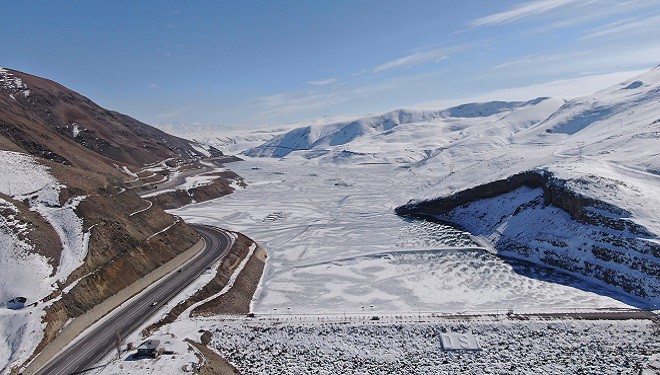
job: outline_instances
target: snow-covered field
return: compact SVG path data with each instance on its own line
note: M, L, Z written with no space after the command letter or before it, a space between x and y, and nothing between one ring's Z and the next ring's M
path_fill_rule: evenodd
M561 273L522 262L503 260L480 248L468 234L439 223L405 220L395 215L393 209L410 198L410 190L425 182L419 175L395 164L342 165L324 164L320 166L317 161L301 159L278 160L249 158L246 162L232 163L231 168L246 179L248 187L223 198L171 211L188 221L211 224L242 232L264 246L270 255L259 292L254 301L254 310L259 313L278 311L305 313L358 312L366 308L376 311L448 311L499 308L532 309L570 307L619 307L627 305L607 296L608 289Z
M149 339L160 339L163 348L174 351L174 355L165 355L156 360L134 358L126 351L118 359L116 352L111 352L88 373L96 375L131 374L180 374L201 361L184 339L198 340L204 330L214 333L210 347L229 361L244 374L413 374L519 374L657 374L660 369L660 343L657 339L659 329L657 323L650 320L576 320L569 318L510 317L500 312L496 314L477 317L445 317L427 313L379 315L380 321L371 320L372 314L327 314L300 316L290 315L263 316L256 318L211 318L181 319L160 329ZM446 333L472 334L478 342L480 351L441 351L441 335ZM140 343L142 339L134 334L126 342Z

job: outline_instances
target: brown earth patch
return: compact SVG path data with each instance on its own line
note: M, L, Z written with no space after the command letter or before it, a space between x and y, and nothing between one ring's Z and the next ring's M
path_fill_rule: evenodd
M247 256L250 247L254 242L249 238L237 232L238 237L227 255L223 260L217 270L215 276L210 282L188 299L178 304L162 319L146 328L142 333L146 336L157 329L165 325L173 322L187 309L191 306L221 291L227 284L233 273L241 262Z
M212 350L207 347L206 345L200 344L191 340L185 340L191 345L192 345L204 355L206 359L206 364L200 368L199 373L201 375L226 375L241 374L232 364Z
M258 247L241 272L236 279L233 286L223 295L199 306L192 311L191 316L207 316L227 314L244 315L250 313L250 304L261 279L266 262L267 254L263 248Z
M135 209L147 204L133 192L129 192L112 196L91 196L81 202L76 212L84 221L85 230L91 231L88 254L83 265L73 272L62 287L66 286L83 277L70 291L46 309L44 320L46 327L44 337L34 353L40 352L57 335L68 320L80 316L119 291L131 284L175 257L195 244L199 238L198 234L183 222L176 219L157 208L150 209L139 215L129 216ZM166 231L147 240L150 236L173 224L175 224Z
M163 209L175 209L194 202L203 202L224 196L230 194L234 191L234 188L230 186L230 182L227 178L220 177L220 178L213 180L211 184L197 187L187 190L179 190L167 192L151 197L146 198Z

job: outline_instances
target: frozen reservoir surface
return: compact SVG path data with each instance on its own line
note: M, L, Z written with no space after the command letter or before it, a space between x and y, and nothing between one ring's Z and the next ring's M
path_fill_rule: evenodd
M422 174L412 172L396 164L353 164L319 163L314 160L294 159L249 158L245 162L231 163L230 168L245 178L248 187L222 198L171 211L189 222L210 224L241 232L255 240L267 250L269 258L262 282L253 302L256 313L295 313L302 314L325 313L439 311L481 311L495 309L540 310L575 308L630 307L619 300L626 300L603 286L557 271L522 262L500 258L480 248L467 233L439 223L404 219L394 214L394 208L405 203L412 197L420 196L420 189L432 189Z

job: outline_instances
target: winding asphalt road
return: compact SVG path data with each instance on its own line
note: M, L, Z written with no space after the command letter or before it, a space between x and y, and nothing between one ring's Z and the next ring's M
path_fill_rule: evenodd
M209 172L213 171L213 168L206 166L202 166L202 168L186 170L177 175L174 179L168 180L160 183L150 184L145 185L157 185L156 189L141 191L137 194L142 197L147 196L151 196L156 195L161 192L167 190L176 190L177 187L184 184L187 177L198 175Z
M182 267L180 272L174 272L161 279L156 286L132 299L118 310L111 312L112 316L92 329L87 331L72 345L60 353L36 373L40 375L59 375L83 373L103 358L107 353L116 348L117 331L122 339L142 325L166 303L202 274L208 266L226 255L231 247L231 240L228 234L220 229L203 225L188 224L200 234L205 241L205 248L202 253Z

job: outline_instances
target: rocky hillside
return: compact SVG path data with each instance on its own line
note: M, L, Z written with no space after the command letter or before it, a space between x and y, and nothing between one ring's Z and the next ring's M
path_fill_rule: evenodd
M170 135L122 114L102 108L87 98L55 82L28 74L8 69L0 69L0 87L5 94L0 96L0 145L4 148L17 148L26 153L60 163L92 170L99 167L89 166L93 164L105 164L111 166L118 163L137 167L171 157L179 156L188 157L201 154L191 146L189 141Z
M0 69L0 247L0 374L22 364L49 343L66 324L115 293L187 249L198 241L198 234L184 223L143 199L133 190L125 190L137 177L135 173L144 166L167 159L184 159L203 154L203 150L187 141L167 134L129 117L100 107L87 98L50 80L7 69ZM17 297L26 297L26 307L17 310L10 301Z
M646 308L657 306L660 287L658 280L660 273L660 244L653 242L658 236L631 220L631 213L617 206L578 193L571 187L577 184L591 184L590 181L577 179L565 180L557 178L548 170L535 170L520 173L507 178L471 188L449 196L399 207L396 211L401 215L419 215L440 218L457 224L493 246L500 254L513 258L528 260L581 275L586 275L621 289L630 294L641 298L630 298L627 303Z

